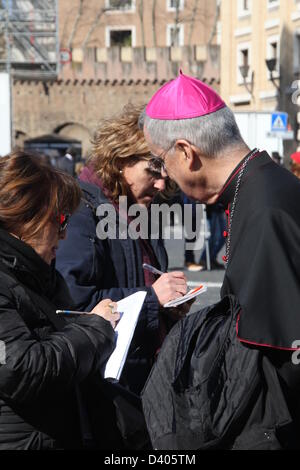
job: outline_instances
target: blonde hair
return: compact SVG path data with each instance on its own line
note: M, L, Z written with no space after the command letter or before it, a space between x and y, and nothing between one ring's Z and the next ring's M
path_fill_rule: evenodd
M96 132L93 141L93 148L92 153L88 160L88 164L91 164L94 170L113 199L117 200L119 196L128 194L128 186L121 173L122 169L125 165L133 165L140 160L150 158L150 151L144 137L143 131L139 129L138 124L139 116L145 105L138 105L128 104L124 108L121 114L116 117L102 121L100 126Z

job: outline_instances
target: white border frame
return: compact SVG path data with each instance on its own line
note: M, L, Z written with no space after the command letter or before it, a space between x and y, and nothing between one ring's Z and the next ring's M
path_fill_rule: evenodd
M175 26L176 27L179 28L179 44L172 47L180 47L184 46L184 25L182 24L167 24L166 35L166 45L167 47L171 47L171 38L171 34L170 33L172 28L173 30Z
M108 10L104 13L108 14L112 14L135 13L136 11L136 0L131 0L132 2L132 6L130 9L124 8L116 9L112 10ZM105 8L110 8L110 0L105 0Z
M10 78L8 73L4 72L0 72L0 126L1 130L0 153L0 158L5 155L11 151L11 97L10 95L11 91Z
M171 0L166 0L166 10L169 12L176 12L176 7L172 7L171 4ZM184 8L184 0L180 0L179 9L179 11L182 11Z
M241 43L237 44L237 83L238 85L242 85L244 84L244 80L239 69L239 66L242 65L242 58L241 51L244 50L248 50L249 69L248 76L246 79L246 83L251 83L252 69L252 53L251 42L243 42L245 43Z
M105 31L105 47L108 48L112 47L110 44L110 32L113 31L131 30L132 36L132 43L131 47L136 47L136 27L133 25L109 25L111 26L106 26Z

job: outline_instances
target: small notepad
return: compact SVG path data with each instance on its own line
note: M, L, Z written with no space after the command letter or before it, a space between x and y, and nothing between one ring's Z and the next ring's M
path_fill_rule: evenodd
M116 336L116 346L113 352L107 362L104 371L104 378L111 378L119 381L123 369L130 345L135 329L147 292L143 291L139 291L117 302L117 310L122 313L121 318L117 325L115 330Z
M207 291L207 287L203 285L199 285L199 286L191 290L185 295L177 298L163 305L166 308L176 307L182 304Z

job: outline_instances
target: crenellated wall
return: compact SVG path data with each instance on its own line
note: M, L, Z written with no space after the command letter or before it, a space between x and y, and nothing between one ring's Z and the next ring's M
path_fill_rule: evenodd
M199 77L208 81L213 79L218 81L220 77L219 75L220 65L220 50L219 46L213 45L200 45L196 46L144 48L140 47L134 48L126 47L96 48L89 48L85 50L78 48L72 50L72 62L61 66L60 77L64 79L76 79L84 77L85 79L120 80L170 80L176 76L180 68L187 74Z
M15 80L13 88L13 110L14 120L13 127L17 145L22 145L24 139L50 133L57 132L67 137L73 137L83 141L83 154L87 154L90 148L90 140L100 120L116 114L129 102L142 103L147 103L156 90L165 82L177 76L180 67L184 73L198 77L213 87L218 91L220 82L219 69L219 46L204 47L196 46L179 48L137 48L129 49L125 48L97 49L98 56L87 55L79 61L80 56L74 57L72 64L65 65L62 69L58 80L50 82L23 80Z
M15 80L13 90L13 98L14 120L13 127L16 137L16 144L21 146L25 138L29 138L51 133L57 132L66 137L73 137L82 141L83 145L83 154L87 155L90 148L90 140L101 119L116 115L128 102L139 103L147 103L151 97L165 81L152 81L147 79L143 81L123 80L118 81L102 80L81 80L61 79L50 83ZM215 80L207 82L217 90L219 89L219 83Z

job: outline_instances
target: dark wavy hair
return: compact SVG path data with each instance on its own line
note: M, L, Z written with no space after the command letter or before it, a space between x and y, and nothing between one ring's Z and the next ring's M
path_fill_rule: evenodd
M53 217L61 213L73 213L80 203L81 191L79 186L73 177L52 167L37 154L33 154L25 151L16 151L5 157L0 158L0 223L1 227L21 238L25 241L35 236L47 223Z

